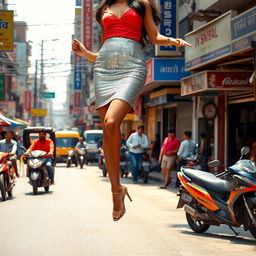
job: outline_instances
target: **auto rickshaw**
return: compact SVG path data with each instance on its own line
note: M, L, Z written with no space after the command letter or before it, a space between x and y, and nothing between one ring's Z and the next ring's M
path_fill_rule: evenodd
M64 131L56 131L56 163L63 163L63 162L67 164L67 167L70 167L72 163L76 164L77 167L77 164L75 150L76 144L78 143L80 136L79 132L75 131L68 131L62 130Z
M49 156L46 154L49 152L45 152L40 150L35 150L31 152L30 151L29 157L25 159L25 163L27 164L27 175L29 179L29 183L32 185L33 189L33 194L37 194L38 190L38 187L44 187L45 191L47 192L49 191L49 187L51 184L48 180L48 173L45 164L46 160ZM23 143L26 150L29 148L33 140L35 140L40 132L46 132L48 138L49 138L53 141L54 145L53 167L55 165L56 151L55 129L50 127L28 127L30 128L25 128L23 132Z

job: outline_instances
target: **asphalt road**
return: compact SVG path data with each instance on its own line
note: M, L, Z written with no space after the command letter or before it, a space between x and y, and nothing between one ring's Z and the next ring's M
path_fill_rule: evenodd
M180 255L184 256L203 255L223 255L227 256L256 255L256 242L248 232L244 232L240 229L235 229L240 233L237 238L227 227L212 227L204 234L197 234L190 230L187 224L183 210L176 209L177 197L174 189L160 191L158 183L152 182L146 185L140 183L132 184L130 177L121 181L127 185L134 202L126 201L127 214L118 222L113 222L111 216L112 207L110 189L108 178L103 178L99 169L95 166L87 166L82 170L75 168L66 169L65 167L57 166L56 171L56 185L51 188L51 192L47 194L41 189L39 194L35 196L32 193L32 188L27 182L27 178L19 178L14 190L14 198L0 203L0 256L53 256L108 255L112 256L119 255L147 255L158 256L169 255L173 256Z

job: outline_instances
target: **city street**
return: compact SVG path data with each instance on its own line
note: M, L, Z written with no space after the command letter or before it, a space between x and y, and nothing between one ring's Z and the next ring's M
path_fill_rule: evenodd
M169 255L173 256L180 255L217 255L256 255L256 242L249 233L240 229L236 229L240 234L236 238L229 228L219 227L210 228L206 234L197 234L191 231L186 223L184 211L176 208L177 198L175 189L161 190L157 187L161 184L151 181L146 185L140 183L136 185L132 184L130 177L121 181L126 184L133 199L132 203L126 200L127 214L118 222L113 222L111 216L111 197L108 178L103 178L99 169L95 166L87 166L82 170L74 167L67 169L59 164L56 168L56 185L50 188L51 193L45 194L41 187L39 194L35 196L32 193L32 188L27 182L27 178L19 178L14 191L14 198L5 202L0 201L0 256L30 256L35 255L46 256L71 255L75 256L84 255Z

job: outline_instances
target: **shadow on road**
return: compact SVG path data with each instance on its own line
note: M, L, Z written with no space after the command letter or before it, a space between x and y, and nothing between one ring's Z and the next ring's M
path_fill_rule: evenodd
M207 233L203 233L203 234L187 231L182 230L181 233L188 235L197 236L207 238L215 238L223 240L231 240L229 241L235 244L240 244L251 245L255 246L256 244L256 240L253 239L253 238L237 236L229 234L221 234ZM180 225L183 226L183 225L184 224ZM256 252L256 247L255 250ZM177 226L179 226L178 224Z
M46 192L42 190L43 191L38 191L37 194L38 195L34 195L33 192L27 192L23 194L29 196L37 196L48 195L52 195L53 193L53 191Z

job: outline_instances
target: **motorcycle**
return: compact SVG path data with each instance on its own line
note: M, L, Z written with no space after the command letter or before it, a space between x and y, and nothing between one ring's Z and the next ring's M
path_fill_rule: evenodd
M98 164L99 168L103 171L102 172L103 177L106 177L107 175L107 171L106 164L105 160L104 153L102 146L98 148L100 149L98 151L99 155L99 159Z
M76 157L76 151L72 150L69 150L68 152L67 167L67 168L72 167L70 166L74 163L77 168L78 165Z
M193 155L189 156L184 159L185 161L185 166L190 167L192 167L198 170L201 170L200 162L197 156L198 155Z
M46 158L48 158L49 157L46 152L39 150L35 150L29 153L29 157L27 159L27 174L29 178L29 183L32 185L33 189L33 193L35 196L38 192L38 187L44 187L45 192L49 192L49 187L51 183L48 178L48 172L46 168Z
M150 156L148 152L146 152L148 151L144 152L142 160L142 167L140 171L140 174L139 175L141 179L142 179L144 183L148 183L149 172L151 171L151 165Z
M180 189L178 195L180 197L177 208L181 208L184 207L188 224L193 231L200 233L207 231L211 224L218 226L222 224L228 225L233 231L237 235L233 227L238 227L243 226L245 231L249 230L252 235L256 238L256 165L252 161L243 159L243 157L251 151L247 146L241 149L241 157L235 164L229 167L225 167L225 171L215 176L214 174L205 172L189 167L182 167L180 172L178 173L178 177L181 183ZM221 167L221 164L219 160L215 160L208 163L208 167Z
M9 154L8 153L0 152L0 188L2 199L4 202L7 198L6 197L8 194L8 197L12 197L12 194L13 188L15 184L15 171L10 161L8 161Z
M128 147L126 145L122 145L124 146L121 146L120 153L120 173L121 177L126 177L127 179L129 172L129 156Z
M80 148L76 150L77 154L77 160L76 160L79 164L81 169L83 169L83 166L85 162L85 148Z

